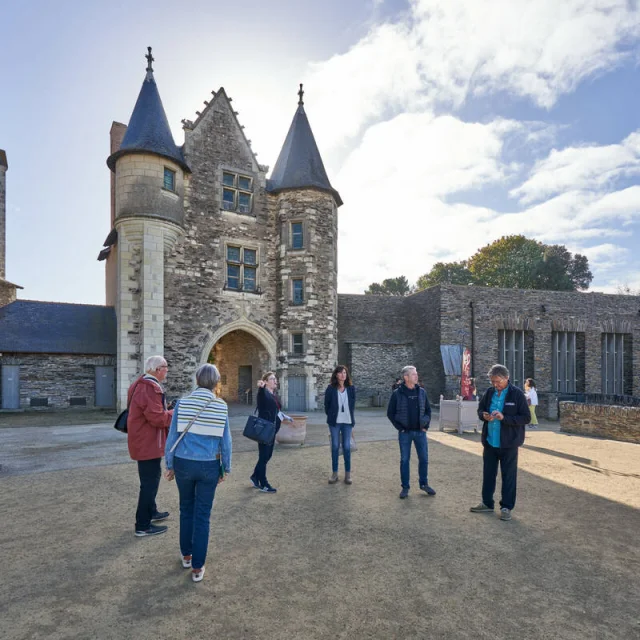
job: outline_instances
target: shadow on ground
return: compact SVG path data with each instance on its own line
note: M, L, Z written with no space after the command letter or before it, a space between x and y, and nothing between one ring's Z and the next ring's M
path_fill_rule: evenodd
M400 501L397 443L389 442L363 443L354 457L354 486L326 484L330 449L323 447L277 449L269 468L270 481L280 489L276 495L262 494L249 487L248 478L256 458L253 452L236 454L233 475L220 487L214 508L206 578L196 586L179 564L176 485L162 482L158 504L173 511L168 535L138 540L132 534L137 471L132 463L4 478L1 485L3 570L0 594L3 639L65 638L410 638L627 639L639 637L640 557L637 541L640 519L639 510L570 486L521 470L518 503L512 523L501 522L496 515L470 514L467 508L478 501L481 460L476 442L455 443L477 448L467 452L437 440L430 443L430 481L439 493L432 499L413 489L408 500ZM585 472L564 459L545 455L545 464L566 465L579 487ZM634 478L601 477L613 494L618 483L638 483ZM526 465L537 464L534 451Z

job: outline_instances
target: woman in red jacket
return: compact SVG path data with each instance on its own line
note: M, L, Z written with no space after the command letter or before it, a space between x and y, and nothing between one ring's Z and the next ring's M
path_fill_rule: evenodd
M151 356L145 363L145 374L131 385L128 394L128 406L129 410L127 422L129 457L137 461L140 485L135 527L135 536L140 537L161 534L167 531L167 526L159 526L153 523L166 519L170 512L159 512L155 502L161 476L161 459L164 454L166 440L173 412L167 408L164 392L161 383L166 379L168 368L166 361L162 356Z

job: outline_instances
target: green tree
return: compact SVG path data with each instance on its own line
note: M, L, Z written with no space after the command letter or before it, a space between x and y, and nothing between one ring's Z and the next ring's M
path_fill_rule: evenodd
M412 293L413 289L404 275L399 277L386 279L381 283L372 283L364 293L368 295L382 295L405 296Z
M438 284L450 284L463 285L472 284L474 280L473 274L469 271L466 260L458 262L447 262L449 263L440 262L436 263L428 273L424 274L417 279L416 290L422 290Z
M419 278L417 284L419 290L438 284L474 284L479 286L549 290L572 291L588 289L593 277L586 257L580 254L572 255L564 245L547 245L520 235L503 237L477 251L472 257L465 261L445 263L436 263L430 271Z

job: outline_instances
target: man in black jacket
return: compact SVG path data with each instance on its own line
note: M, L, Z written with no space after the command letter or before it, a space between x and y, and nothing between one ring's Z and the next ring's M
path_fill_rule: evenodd
M508 369L502 365L497 364L492 366L488 374L492 385L484 394L479 402L478 415L483 421L482 437L483 451L483 469L482 502L469 510L475 513L494 512L494 495L498 466L500 464L502 479L501 520L511 520L511 513L516 501L516 491L518 448L523 444L525 435L525 425L530 422L530 413L525 395L521 390L510 383Z
M401 459L400 467L402 490L399 496L403 500L409 495L409 489L411 445L413 441L419 460L419 479L420 489L432 497L437 493L427 483L428 463L428 450L426 432L429 427L431 418L431 410L426 391L418 385L418 374L415 366L407 366L402 369L403 382L392 394L388 405L387 416L394 426L398 430Z

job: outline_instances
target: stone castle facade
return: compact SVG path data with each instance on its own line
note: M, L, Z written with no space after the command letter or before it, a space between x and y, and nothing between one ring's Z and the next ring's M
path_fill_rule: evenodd
M128 126L115 122L111 131L111 154L107 163L112 172L112 229L101 256L106 259L107 303L115 305L117 320L117 400L123 406L128 388L148 356L163 352L171 366L167 393L178 395L191 387L196 366L211 360L221 365L223 396L232 401L245 400L263 373L271 368L278 372L284 405L299 410L315 409L337 359L337 208L343 203L329 181L305 112L301 87L297 110L270 179L266 179L268 167L259 164L224 88L216 92L195 121L183 120L184 146L175 146L156 85L149 53L146 77Z

